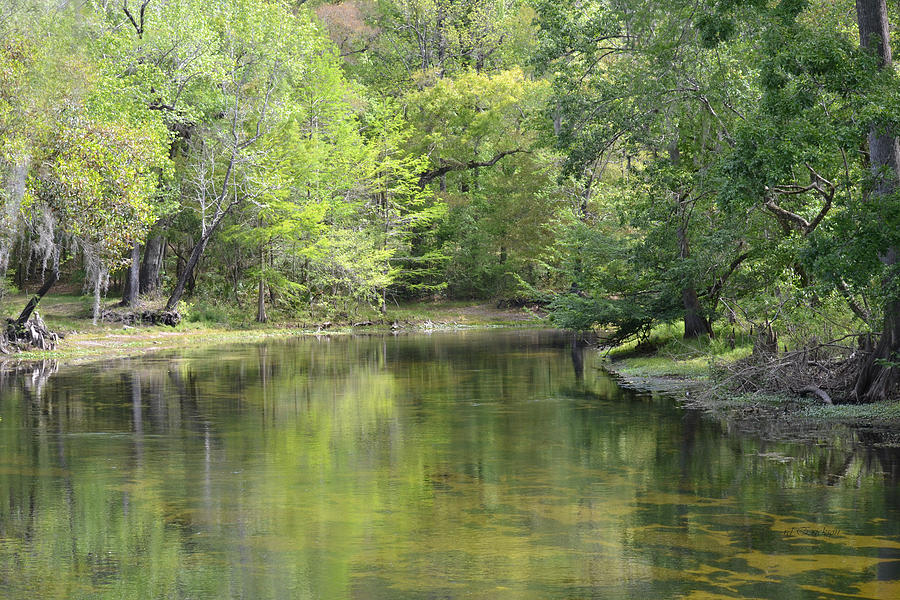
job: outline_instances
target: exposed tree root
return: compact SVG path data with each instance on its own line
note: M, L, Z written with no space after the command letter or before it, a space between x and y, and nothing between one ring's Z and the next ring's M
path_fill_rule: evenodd
M820 388L815 386L809 385L797 390L797 393L802 395L807 394L815 396L821 399L823 403L830 405L834 404L829 394Z
M0 353L7 354L37 349L44 350L51 350L55 349L62 335L49 330L41 318L35 314L28 320L21 324L17 320L6 319L5 326L0 335Z

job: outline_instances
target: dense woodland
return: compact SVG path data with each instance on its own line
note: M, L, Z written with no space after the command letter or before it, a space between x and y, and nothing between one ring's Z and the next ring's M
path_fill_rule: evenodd
M542 303L558 325L576 330L603 329L613 342L644 338L658 324L683 323L685 338L754 335L760 355L806 351L854 361L844 397L861 401L885 399L897 390L900 341L900 280L897 276L900 87L890 48L900 6L877 0L359 0L338 3L264 0L0 0L0 295L64 284L94 296L94 319L113 301L174 311L204 304L227 306L265 321L324 315L351 320L357 312L420 297Z

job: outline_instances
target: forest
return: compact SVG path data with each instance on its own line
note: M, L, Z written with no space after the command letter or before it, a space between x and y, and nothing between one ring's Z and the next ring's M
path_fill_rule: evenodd
M356 315L414 299L470 299L542 306L557 328L601 331L609 345L646 341L660 325L675 325L686 340L750 341L752 352L726 376L737 386L800 387L828 401L874 402L896 397L900 373L900 190L900 82L893 58L900 5L879 0L353 0L343 2L266 0L0 0L0 299L25 292L34 296L7 318L0 349L34 334L34 308L50 289L68 288L92 297L95 322L117 303L161 322L205 304L271 322L320 317L352 322Z

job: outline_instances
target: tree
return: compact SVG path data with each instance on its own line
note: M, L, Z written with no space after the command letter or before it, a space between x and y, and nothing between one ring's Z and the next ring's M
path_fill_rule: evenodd
M533 41L533 10L523 0L471 0L464 2L449 0L381 0L369 3L352 0L335 4L324 4L316 8L317 14L323 19L346 62L347 71L377 94L397 97L410 90L428 87L438 81L471 70L481 73L491 73L522 64Z
M153 221L152 202L161 174L167 169L165 147L167 136L161 123L138 122L133 125L96 121L83 117L63 120L59 135L55 138L45 161L47 171L38 175L34 198L26 208L38 211L43 219L55 220L80 249L94 293L94 319L99 318L101 289L105 288L110 268L118 262L123 253L144 235Z
M837 292L846 298L848 306L867 328L876 323L865 300L880 299L884 326L876 348L863 348L865 357L851 394L858 402L888 398L897 384L897 371L891 362L897 350L897 312L894 278L898 223L896 210L897 142L892 130L899 114L892 98L897 84L891 61L886 5L882 2L858 2L855 21L848 2L837 5L821 2L757 7L752 16L760 30L762 101L736 134L737 143L727 171L731 189L748 197L762 198L763 205L795 243L792 269L823 293ZM725 23L742 17L722 2ZM801 180L800 172L807 175L808 183Z
M885 278L884 318L882 331L877 345L867 358L861 368L853 392L859 401L868 402L886 399L894 391L900 375L900 295L896 288L897 245L890 244L875 248L880 260L889 270ZM874 181L871 191L870 201L874 203L886 202L897 203L898 179L900 175L900 146L894 129L883 122L873 121L869 126L868 137L869 159ZM856 0L856 6L860 43L863 49L876 57L875 68L893 75L893 68L890 38L890 28L885 0Z
M537 149L538 125L544 118L543 111L549 89L545 81L531 79L521 68L515 68L490 74L468 71L441 80L423 90L409 93L403 99L413 132L408 145L410 153L427 156L427 162L418 176L419 186L431 188L450 208L430 242L430 249L448 257L443 275L451 294L484 297L517 294L517 281L510 273L531 266L547 240L548 224L557 207L558 198L555 181L556 157L553 153Z
M99 317L99 298L110 269L119 261L122 252L143 234L152 216L152 203L159 181L168 175L169 167L165 151L168 135L159 116L144 112L132 78L120 78L95 44L76 45L77 31L69 27L75 8L63 9L58 20L30 13L21 34L17 34L14 51L4 56L17 75L16 107L6 114L3 156L13 164L7 189L13 190L7 218L32 240L32 247L41 264L41 271L51 271L41 289L44 294L57 278L64 251L70 256L80 253L95 297L94 320ZM26 318L42 295L38 293L20 317ZM31 36L39 32L50 35L39 44ZM8 253L8 238L0 241L1 254ZM33 110L41 116L24 125Z
M653 278L642 265L633 269L626 285L619 275L599 288L584 289L590 277L576 260L572 266L572 296L557 303L569 322L578 310L598 311L593 320L588 314L573 321L610 324L629 335L645 332L654 322L672 320L674 307L679 304L687 338L712 335L711 322L724 284L748 257L746 231L722 213L716 202L716 181L711 175L722 151L731 145L734 122L741 120L742 104L753 101L753 90L748 86L746 68L736 58L745 48L740 44L714 52L705 47L704 36L696 21L706 3L686 2L663 3L539 2L541 21L540 64L554 77L553 112L557 146L566 153L565 172L586 181L580 209L582 220L590 220L590 199L594 181L616 156L622 167L621 191L630 201L593 209L619 211L622 223L643 233L632 236L615 236L637 254L652 258ZM725 257L703 242L716 237ZM617 280L621 288L607 287ZM735 268L718 268L723 263Z
M304 12L294 16L278 6L261 2L227 4L220 8L222 26L216 31L215 50L221 68L205 73L209 90L223 117L204 125L191 145L189 192L200 220L200 232L166 305L167 310L174 309L183 296L185 289L212 237L227 216L238 207L249 203L264 192L266 183L258 169L261 157L253 151L279 123L293 116L293 104L315 77L325 71L335 68L334 57L327 41Z

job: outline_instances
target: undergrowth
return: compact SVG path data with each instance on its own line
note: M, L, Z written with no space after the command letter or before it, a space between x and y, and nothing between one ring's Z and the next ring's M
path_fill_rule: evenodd
M724 325L717 328L713 339L701 338L685 340L683 336L683 324L677 324L656 326L647 338L641 341L631 341L608 350L606 356L616 363L616 369L626 374L645 377L707 377L714 363L733 362L751 355L753 343L748 335L733 330L730 326Z

